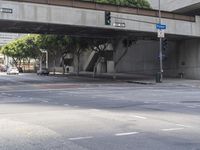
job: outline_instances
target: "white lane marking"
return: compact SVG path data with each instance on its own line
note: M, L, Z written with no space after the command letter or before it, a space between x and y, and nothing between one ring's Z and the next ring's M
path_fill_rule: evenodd
M13 94L5 93L5 95L10 96Z
M140 132L128 132L126 133L118 133L114 135L116 136L124 136L137 134Z
M147 118L142 116L134 115L133 117L141 119L147 119Z
M43 100L40 102L47 103L49 102L47 100Z
M13 94L7 93L1 93L1 95L10 96Z
M90 139L94 138L91 136L87 136L85 137L78 137L72 138L68 138L68 140L74 141L75 140L79 140Z
M95 111L99 112L101 110L97 109L90 109L91 111Z
M160 129L163 131L167 132L168 131L172 131L183 130L185 128L170 128L166 129Z
M191 128L192 126L180 124L174 124L181 127Z
M196 106L188 106L186 107L192 108L196 108Z

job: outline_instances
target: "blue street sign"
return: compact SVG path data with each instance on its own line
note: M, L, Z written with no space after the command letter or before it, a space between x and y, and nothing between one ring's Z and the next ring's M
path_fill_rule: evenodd
M162 30L166 29L166 25L158 23L156 25L156 29L158 29Z

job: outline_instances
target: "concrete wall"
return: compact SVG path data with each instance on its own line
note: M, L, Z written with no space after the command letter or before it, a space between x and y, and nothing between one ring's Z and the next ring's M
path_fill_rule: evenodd
M180 73L184 73L184 78L195 79L200 79L200 39L190 39L192 40L172 41L168 41L168 46L164 54L166 55L166 59L163 61L164 71L164 77L178 77ZM158 60L159 52L159 42L157 41L143 40L139 40L135 45L131 46L126 54L119 63L116 68L116 72L121 73L133 73L138 74L155 75L159 70L159 58ZM114 53L114 60L116 61L122 54L125 49L122 44L122 39L116 47L115 46L116 53ZM80 71L83 71L84 66L91 52L87 51L82 54L80 58ZM74 71L77 71L77 61L75 57L74 62ZM58 68L60 64L60 56L56 61L56 67ZM50 67L53 67L52 61L50 61L49 64ZM51 55L48 59L52 60ZM62 67L61 70L62 73Z
M23 3L3 1L0 4L0 8L9 8L13 9L13 13L11 14L0 13L0 21L6 21L4 20L11 21L29 22L40 23L46 23L53 24L78 26L87 27L92 27L98 29L99 28L103 28L121 30L127 31L128 30L132 31L145 32L157 33L155 25L158 21L157 17L144 16L140 15L136 15L121 13L116 13L112 12L112 16L129 19L122 21L126 24L126 28L120 28L112 26L106 26L104 22L105 22L105 12L103 11L86 9L66 7L46 5L29 3ZM196 22L183 21L179 20L167 19L163 19L162 22L167 25L166 34L178 35L195 36L200 36L200 17L196 17ZM117 20L112 19L112 23ZM152 22L150 24L145 22Z
M158 60L159 52L159 42L157 41L146 41L140 40L142 41L139 41L134 45L130 47L127 53L120 62L117 66L116 69L117 72L130 73L134 73L152 75L159 71L159 58ZM164 52L167 57L168 58L164 61L164 65L165 75L169 76L175 76L178 74L176 73L177 67L177 44L174 42L168 42L168 47L166 51ZM114 57L115 61L120 57L124 50L125 49L121 43L117 47L115 56Z
M160 0L161 2L161 9L167 11L171 11L182 12L190 10L199 8L200 0ZM149 0L150 3L152 8L154 9L158 9L158 4L159 0Z
M200 79L200 39L190 39L192 40L172 41L168 41L168 46L164 54L166 55L166 59L163 61L164 71L164 77L178 77L180 73L184 73L184 78L195 79ZM158 60L159 52L159 42L157 41L143 40L139 40L135 45L131 46L126 54L119 63L116 68L116 72L121 73L133 73L138 74L155 75L159 70L159 58ZM116 53L114 53L114 60L116 61L122 54L125 49L123 46L122 39L116 47L115 46ZM91 52L92 51L87 51L82 54L80 58L80 71L83 71L85 64ZM62 69L60 65L60 57L57 57L56 61L56 65L57 71L60 66L60 73ZM49 67L53 68L53 61L52 56L49 56ZM77 71L77 61L75 57L74 62L74 71Z
M185 78L196 79L200 79L200 39L194 39L192 40L185 40L180 42L179 53L178 66L179 64L179 72L183 72L185 77Z
M79 63L80 67L79 65L80 69L79 67L80 70L78 71L85 71L84 68L87 61L91 53L91 51L89 50L84 52L80 55L80 65ZM74 56L74 63L73 61L74 66L72 67L74 67L74 71L77 72L78 65L77 62L77 58L78 57Z
M183 73L184 78L193 79L200 79L200 39L190 39L192 40L172 41L168 42L168 47L166 51L163 53L165 54L167 58L165 59L163 63L164 69L164 76L167 77L179 77L181 72L182 73ZM118 65L116 69L117 72L128 73L144 74L149 75L154 75L158 70L159 72L158 47L158 41L138 41L136 45L132 46L124 57ZM121 43L117 48L117 53L116 51L115 59L117 59L122 53L124 49Z

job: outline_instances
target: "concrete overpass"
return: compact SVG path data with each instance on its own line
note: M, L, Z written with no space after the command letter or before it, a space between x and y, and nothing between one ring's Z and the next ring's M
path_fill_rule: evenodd
M181 13L187 13L195 10L200 8L200 0L161 0L161 9L167 11ZM150 3L153 9L158 9L158 0L149 0Z
M0 0L0 6L1 10L5 8L11 11L10 13L1 11L0 14L0 32L34 33L59 33L72 35L93 36L103 36L114 37L124 35L148 36L156 38L156 32L155 25L158 21L158 12L154 10L142 9L125 7L110 5L100 4L88 2L83 2L71 0L4 0ZM166 12L162 12L163 20L162 22L168 26L166 32L169 36L176 37L200 37L200 17L186 16L173 13ZM127 26L124 28L120 28L112 26L108 26L104 25L104 13L105 9L111 11L113 17L124 18L127 20L121 19L116 19L112 18L112 23L117 22L124 22Z
M176 0L172 1L172 0L167 4L169 4L168 7L169 11L171 11L181 13L187 13L200 8L200 0Z
M142 38L129 48L130 49L115 69L118 72L150 74L155 74L158 70L159 66L158 55L158 49L159 49L155 26L158 21L158 11L153 10L133 8L110 5L76 1L74 0L0 0L0 32L36 33L52 33L85 36L117 38L113 56L114 61L118 59L124 51L123 38L127 36L131 36L136 37L140 36L148 39L143 40ZM184 73L184 76L188 78L200 79L200 35L200 16L187 16L169 12L162 12L163 21L162 22L168 26L166 32L169 40L167 49L165 52L167 59L164 64L165 75L172 76L176 76L180 73ZM126 25L125 29L112 26L108 26L104 25L104 11L108 10L112 12L112 17L124 18L126 19L117 19L112 18L112 23L117 22L124 22ZM122 37L121 39L117 37Z

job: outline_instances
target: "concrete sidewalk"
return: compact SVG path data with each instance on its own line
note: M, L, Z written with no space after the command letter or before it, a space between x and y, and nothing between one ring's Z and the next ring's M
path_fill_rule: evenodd
M115 75L111 73L102 73L100 74L96 74L94 78L95 80L102 79L109 81L114 81L130 83L137 84L149 85L153 85L172 86L182 86L189 87L200 88L200 80L185 79L175 78L164 78L163 82L161 83L156 83L155 78L155 76L150 76L138 74L132 74L120 73L116 73ZM86 78L92 80L93 78L93 72L80 72L79 76L76 75L76 73L72 73L63 75L64 74L49 75L52 76L63 77L67 77L78 78L82 80L81 78ZM6 73L0 73L0 76L6 76ZM23 73L19 75L23 76ZM116 76L115 77L115 78L112 77Z
M178 86L195 87L200 88L200 80L196 80L180 78L164 78L162 83L156 83L155 76L150 76L138 74L132 74L118 73L114 74L110 73L102 73L100 74L96 74L94 77L95 78L106 79L119 81L136 84L153 85L173 86ZM92 72L80 72L79 77L82 77L93 78L93 74ZM69 76L74 76L77 74L69 74Z

